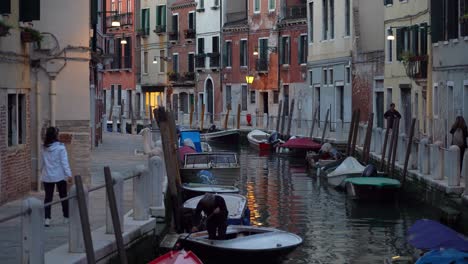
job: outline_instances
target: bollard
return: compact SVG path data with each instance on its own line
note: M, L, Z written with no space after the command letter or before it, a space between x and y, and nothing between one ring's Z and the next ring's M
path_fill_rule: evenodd
M114 182L114 190L118 216L120 223L120 228L123 229L123 219L124 215L123 210L123 193L124 195L123 186L124 180L121 174L117 172L113 172L113 176L111 176ZM112 217L111 212L109 208L110 205L108 195L106 195L106 234L114 234L114 230ZM105 169L107 168L109 167L105 167Z
M80 217L77 197L74 197L69 200L69 253L85 253L85 246L83 238L83 232ZM77 194L76 185L72 185L69 196L74 196ZM85 200L86 206L88 206L89 200L89 194L85 188L84 196L85 194Z
M38 198L30 197L23 200L22 205L22 211L26 213L21 216L22 239L21 240L22 259L22 263L27 263L32 264L39 263L41 264L45 262L44 253L44 243L45 239L44 232L44 205Z
M150 157L149 164L150 192L150 206L158 208L164 208L164 185L167 185L166 171L164 169L164 163L161 158L157 156Z
M442 148L443 144L441 141L434 142L436 143L430 145L430 169L432 177L435 180L442 180L444 177L444 162L445 158L444 151Z
M133 178L133 216L134 220L147 220L149 217L149 210L148 212L149 204L149 187L148 189L149 183L149 171L144 169L144 165L139 165L136 169L140 172L139 176ZM137 173L139 172L134 172Z
M418 168L419 172L425 175L429 174L429 163L430 155L428 146L429 144L429 140L428 138L424 138L420 140L418 147Z
M398 145L401 147L396 150L398 150L398 154L396 158L396 161L400 164L404 164L405 160L404 161L405 157L407 148L407 138L405 133L403 132L399 134L398 139Z
M468 195L468 153L467 155L468 150L465 150L463 161L462 171L462 175L464 179L465 186L464 191L464 195Z
M448 182L448 186L460 186L460 149L457 145L454 145L450 146L447 152L448 156L447 158L448 166L447 170Z

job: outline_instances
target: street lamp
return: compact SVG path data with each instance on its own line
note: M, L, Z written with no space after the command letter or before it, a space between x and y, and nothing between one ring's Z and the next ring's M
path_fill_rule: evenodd
M114 14L114 16L112 16L111 26L114 27L119 27L121 26L120 21L117 20L115 15L115 14L119 13L116 11L98 11L98 13L99 15L104 14Z
M272 52L276 53L277 51L277 47L273 46L267 46L266 49ZM258 56L259 55L258 48L259 47L255 47L254 50L253 54L254 56Z
M387 40L391 40L391 41L395 40L395 36L393 35L393 31L390 27L390 29L388 29L387 34Z
M120 43L121 44L123 45L127 44L127 40L126 40L124 35L122 32L122 37Z
M253 83L254 77L255 76L247 75L245 77L246 83L250 85L251 84Z
M157 58L159 58L165 61L169 61L170 59L171 58L160 56L154 56L153 60L153 64L157 64L158 63Z

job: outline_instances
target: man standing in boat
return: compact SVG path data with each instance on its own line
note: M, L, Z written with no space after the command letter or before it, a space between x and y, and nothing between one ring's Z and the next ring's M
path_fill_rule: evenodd
M384 118L387 119L387 129L391 129L393 128L393 124L395 119L401 119L401 115L395 108L395 104L393 103L390 104L390 109L384 113Z
M192 232L196 232L200 230L202 216L202 212L207 216L206 221L206 228L208 232L209 239L218 239L220 240L225 239L227 226L227 222L228 212L227 207L225 201L221 196L212 194L210 193L206 193L203 198L199 201L192 219L193 229L192 227Z

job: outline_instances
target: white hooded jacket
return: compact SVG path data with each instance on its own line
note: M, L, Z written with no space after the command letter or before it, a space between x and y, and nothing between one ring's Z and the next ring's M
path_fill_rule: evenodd
M42 160L42 171L41 173L43 182L59 182L68 178L66 177L71 177L71 172L68 160L66 149L62 143L58 142L54 142L47 148L43 147Z

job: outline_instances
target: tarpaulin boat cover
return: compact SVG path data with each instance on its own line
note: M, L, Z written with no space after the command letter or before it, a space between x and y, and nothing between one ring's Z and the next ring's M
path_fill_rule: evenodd
M185 154L193 153L197 153L197 151L192 148L187 146L183 146L178 149L179 158L182 163L185 159Z
M408 242L416 248L424 250L437 250L441 248L450 248L466 252L468 252L468 238L450 228L435 221L426 219L422 219L415 222L408 230Z
M416 263L417 264L435 264L433 263L442 264L464 264L468 263L468 253L456 250L457 249L445 249L443 250L435 250L425 253L421 258L420 257Z
M312 139L308 138L292 138L294 139L290 139L285 143L280 146L281 147L293 149L309 149L311 150L316 151L320 150L321 146L321 144L313 141Z
M330 177L347 174L360 174L364 171L365 167L358 162L355 158L351 157L347 157L336 169L328 174L328 177Z

